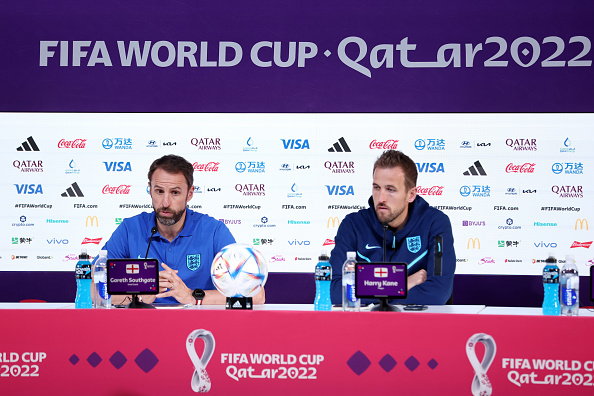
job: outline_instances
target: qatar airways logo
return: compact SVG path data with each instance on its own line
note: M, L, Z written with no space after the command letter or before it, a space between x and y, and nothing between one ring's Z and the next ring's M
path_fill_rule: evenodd
M507 165L506 170L507 173L533 173L535 168L535 163L525 163L521 165L516 165L512 163L511 163Z
M437 186L427 187L417 186L417 194L422 195L426 195L441 196L443 192L444 186Z
M129 194L131 185L125 185L113 186L105 185L102 190L103 195L104 194Z
M324 163L324 167L329 170L333 173L355 173L354 165L354 161L327 161Z
M506 139L505 144L509 147L516 151L537 151L537 144L536 139Z
M235 190L245 196L265 196L265 185L263 184L236 184L235 186Z
M220 138L214 138L207 137L203 138L192 138L189 142L199 150L221 150L221 143Z
M399 140L394 140L378 141L374 139L370 142L369 149L393 150L397 150L398 146Z
M85 148L86 140L88 139L77 139L70 141L64 140L66 139L61 139L58 143L58 148L74 148L72 149L81 148Z
M200 164L196 162L192 164L195 171L212 172L216 172L220 169L218 168L220 164L219 162L211 162L204 164Z
M583 198L583 186L561 186L553 185L552 188L552 192L556 194L561 198Z

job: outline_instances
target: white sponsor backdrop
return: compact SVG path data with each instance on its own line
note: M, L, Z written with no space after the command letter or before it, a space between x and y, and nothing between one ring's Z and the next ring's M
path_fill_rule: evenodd
M0 249L0 271L72 271L82 245L94 256L122 219L151 209L146 174L151 161L167 153L179 154L195 165L196 192L189 206L226 222L238 241L253 244L267 257L272 272L311 272L321 248L331 250L339 220L354 210L366 207L371 192L372 166L385 144L399 149L413 158L420 168L418 183L430 204L443 210L452 219L459 274L539 274L548 252L553 250L559 259L574 253L581 273L594 262L594 253L589 245L594 238L589 226L594 226L592 176L594 165L593 114L115 114L1 113L0 121L3 182ZM63 197L75 182L83 196ZM351 151L329 152L336 142L344 150L341 137ZM30 136L40 151L28 151L25 144ZM487 175L471 175L481 167Z

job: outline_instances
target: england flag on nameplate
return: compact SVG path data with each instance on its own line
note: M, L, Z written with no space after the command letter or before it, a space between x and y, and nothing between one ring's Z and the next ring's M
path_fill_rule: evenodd
M388 269L385 267L378 267L374 268L374 277L382 278L386 278L388 275Z
M126 273L129 274L138 274L139 272L139 265L137 264L127 264L126 267Z

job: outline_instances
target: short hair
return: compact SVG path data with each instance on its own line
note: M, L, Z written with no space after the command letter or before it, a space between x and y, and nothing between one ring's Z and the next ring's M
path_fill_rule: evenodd
M149 183L151 182L153 174L157 169L161 169L169 173L175 174L182 173L185 178L188 185L188 189L191 189L193 185L193 177L194 169L191 163L182 157L175 155L166 155L155 160L150 166L148 174Z
M405 177L405 187L409 190L416 186L418 174L417 167L413 160L402 152L395 150L387 150L382 153L382 155L374 162L373 173L375 173L376 168L380 168L384 169L389 168L400 167L404 173Z

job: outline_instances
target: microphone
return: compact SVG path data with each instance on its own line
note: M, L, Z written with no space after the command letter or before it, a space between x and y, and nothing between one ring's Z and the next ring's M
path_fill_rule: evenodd
M383 223L382 225L384 230L383 239L383 262L386 262L386 232L388 228L388 223Z
M434 249L434 275L437 276L441 276L442 274L442 266L443 244L443 240L442 235L439 235L435 237Z
M147 260L148 254L152 240L153 237L156 232L158 231L157 226L153 226L151 230L151 235L149 241L149 242L145 256L145 260L146 258Z

